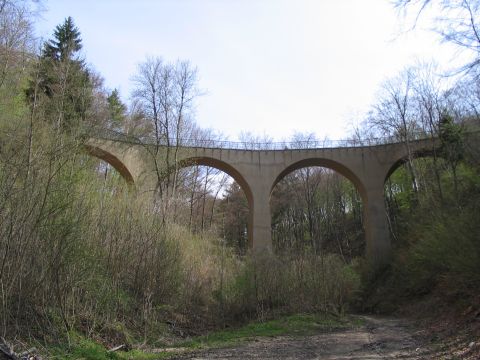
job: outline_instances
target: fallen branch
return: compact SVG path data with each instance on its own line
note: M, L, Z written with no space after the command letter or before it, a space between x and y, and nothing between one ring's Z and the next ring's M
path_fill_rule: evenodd
M42 360L40 356L34 354L38 351L34 348L32 348L19 354L18 354L13 350L13 346L12 346L2 337L0 337L0 354L3 354L7 359L12 360Z
M42 360L40 356L34 354L37 353L37 349L36 348L32 348L19 354L18 355L19 359L22 360Z
M123 344L112 348L107 351L108 352L113 352L121 350L127 351L131 348L126 344Z
M12 346L9 345L3 337L0 337L0 350L8 359L17 360L18 360L18 356L17 355L14 351Z

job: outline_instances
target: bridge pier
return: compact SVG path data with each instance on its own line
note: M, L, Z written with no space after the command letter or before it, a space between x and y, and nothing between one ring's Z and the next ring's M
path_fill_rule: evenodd
M272 252L271 222L270 201L270 193L265 186L252 187L253 199L250 210L250 218L249 225L252 238L249 239L251 248L255 253L264 252Z
M371 189L368 189L366 193L364 207L364 223L366 243L366 258L369 263L377 269L386 265L390 262L391 254L391 244L390 233L387 221L387 216L384 198L384 188L382 183Z

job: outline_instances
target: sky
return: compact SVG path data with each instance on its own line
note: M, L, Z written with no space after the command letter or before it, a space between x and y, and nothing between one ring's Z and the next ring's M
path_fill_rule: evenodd
M45 9L37 23L37 34L46 40L51 37L55 26L63 22L66 17L72 16L82 35L84 55L88 64L103 76L108 89L118 88L123 99L128 102L133 86L131 79L137 71L137 66L149 56L160 56L166 61L187 60L198 69L200 87L204 94L197 100L196 119L199 126L214 129L224 139L235 140L242 131L279 140L288 140L295 132L315 133L318 138L343 139L351 133L353 125L358 123L373 102L382 82L398 73L401 69L418 61L428 61L434 58L442 64L452 61L452 49L439 43L438 39L431 31L418 27L413 31L403 31L400 18L388 0L117 0L45 0Z

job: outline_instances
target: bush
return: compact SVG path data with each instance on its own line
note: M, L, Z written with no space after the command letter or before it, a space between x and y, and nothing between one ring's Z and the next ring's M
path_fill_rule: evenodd
M336 255L317 255L305 254L292 257L282 257L269 254L264 254L251 257L231 285L224 292L229 314L248 314L261 319L272 316L275 312L291 313L296 312L318 312L343 313L354 299L358 292L360 285L360 279L356 272Z
M480 283L480 211L479 167L472 163L463 163L457 164L454 180L452 171L444 168L437 168L439 177L435 183L432 173L423 183L423 187L416 196L418 201L414 203L408 201L405 209L399 208L392 204L398 204L396 196L392 197L390 205L397 213L393 212L394 228L397 232L394 260L390 268L383 274L366 280L364 292L367 301L363 304L369 309L390 312L405 304L411 303L413 299L419 299L433 295L437 296L445 302L457 303L460 298L468 301L479 295ZM423 165L433 166L432 161L424 161ZM421 166L417 166L417 170L422 170ZM441 186L442 192L438 191Z
M480 220L477 213L473 213L471 209L455 209L458 211L441 212L412 229L412 234L416 239L409 250L405 260L406 270L409 276L411 289L421 293L429 290L440 284L454 292L458 292L465 295L475 293L480 287L480 274L479 270L480 258Z

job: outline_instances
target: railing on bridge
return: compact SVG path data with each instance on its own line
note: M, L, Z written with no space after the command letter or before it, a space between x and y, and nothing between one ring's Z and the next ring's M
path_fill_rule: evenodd
M364 139L331 140L330 139L287 142L246 142L217 140L197 139L170 139L168 142L166 138L156 140L155 138L146 136L136 136L123 133L119 131L108 129L97 129L93 132L95 138L109 140L113 140L127 143L147 145L174 146L177 144L182 147L213 148L240 150L291 150L310 149L360 147L393 144L402 142L397 136L383 137ZM408 135L410 141L427 139L429 136L423 132Z

